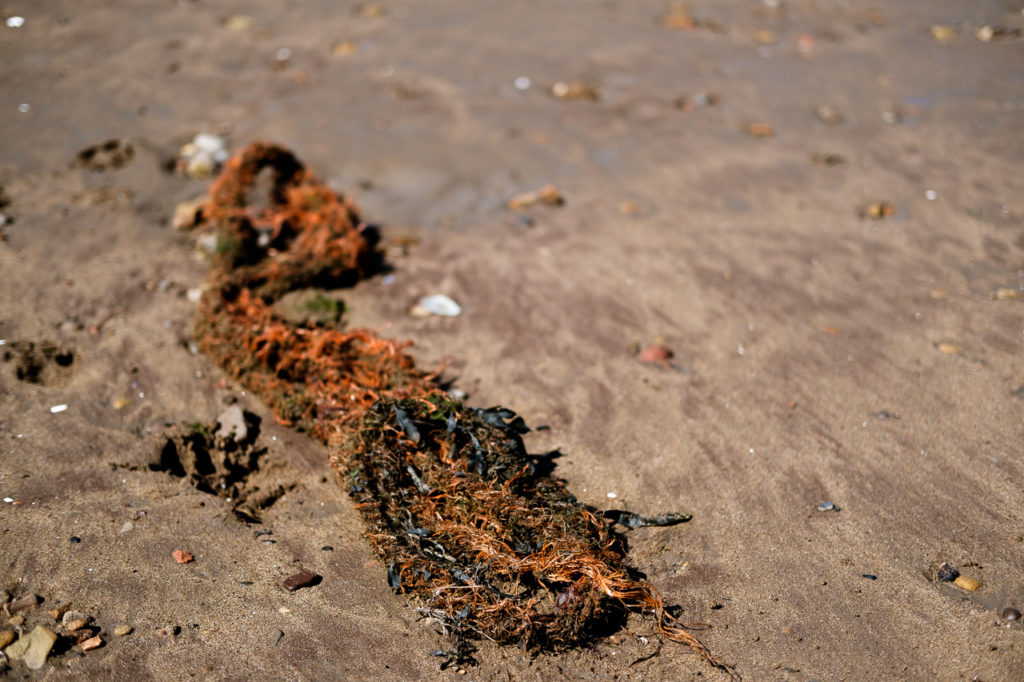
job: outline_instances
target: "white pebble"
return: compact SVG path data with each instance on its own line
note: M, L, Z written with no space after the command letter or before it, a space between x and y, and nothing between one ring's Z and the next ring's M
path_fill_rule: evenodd
M613 499L617 498L617 493L613 492L608 492L607 495L607 497Z
M9 497L4 497L3 500L6 503L13 503L14 501L14 499Z
M59 404L51 407L50 412L54 414L66 411L68 408L68 404Z
M25 113L29 112L31 106L27 103L22 103L18 105L18 111L21 113Z
M519 90L525 90L529 89L531 85L531 79L525 76L520 76L514 79L514 87Z
M120 531L121 533L125 533L130 531L134 529L134 524L130 521L126 521L123 525Z
M278 61L286 61L290 59L292 53L289 48L285 47L278 49L275 56Z
M927 199L931 201L935 200L937 196L937 193L933 190L927 190L925 193L926 200Z
M24 17L18 16L12 16L6 19L6 23L7 27L14 28L19 28L23 26L25 21Z
M446 296L437 294L424 297L419 301L419 306L431 314L440 316L453 317L461 315L462 311L461 306L452 299Z

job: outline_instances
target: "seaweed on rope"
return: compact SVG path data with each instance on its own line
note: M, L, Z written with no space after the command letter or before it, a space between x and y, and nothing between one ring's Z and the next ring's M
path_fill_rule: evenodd
M480 410L453 399L441 389L436 373L420 371L407 351L410 344L382 338L370 330L293 325L274 313L273 304L287 292L306 287L351 285L372 274L381 264L371 230L362 222L354 204L323 185L286 148L256 142L231 159L212 186L199 228L214 231L217 242L207 288L201 299L195 330L201 347L231 376L263 399L282 423L298 427L328 445L331 463L365 520L368 538L385 567L393 590L413 597L422 616L435 620L456 644L451 652L435 652L462 662L471 660L472 640L483 638L533 651L561 650L586 644L622 625L630 611L652 613L663 637L686 645L711 665L736 676L670 614L657 590L628 569L624 536L613 527L619 513L633 525L668 525L683 518L672 514L646 524L640 517L623 512L604 514L576 500L543 457L527 454L521 437L528 427L512 411L498 407ZM249 200L259 174L268 168L274 178L269 200L260 207Z

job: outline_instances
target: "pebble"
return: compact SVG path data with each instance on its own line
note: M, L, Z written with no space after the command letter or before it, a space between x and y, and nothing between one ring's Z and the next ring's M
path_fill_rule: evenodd
M817 506L816 509L821 512L832 511L839 511L840 508L830 501L825 501Z
M930 31L932 38L941 45L944 45L948 44L954 40L957 34L956 28L952 26L935 24L931 26Z
M126 533L134 529L134 524L130 521L126 521L123 525L120 531L121 534Z
M745 131L750 135L757 138L768 138L775 137L776 133L775 129L771 124L764 122L755 122L748 125Z
M326 545L321 548L323 552L324 551L332 551L334 550L333 546L327 545Z
M10 28L19 28L23 26L25 21L22 16L11 16L6 19L6 26Z
M15 634L13 630L2 630L0 633L0 650L1 650L8 646L15 638Z
M98 648L103 645L103 641L99 635L97 635L82 642L81 645L82 651L89 651Z
M511 210L519 211L534 205L541 204L553 206L560 206L564 204L565 200L562 194L554 185L548 184L536 190L518 194L509 199L506 206Z
M843 123L845 119L843 115L829 106L823 106L825 105L816 107L816 115L822 122L828 125L838 125Z
M416 308L420 309L428 315L433 315L447 317L455 317L461 315L462 309L460 305L452 299L444 295L436 294L421 298L412 312L413 316L417 316Z
M70 536L69 541L73 544L77 544L81 543L81 538L77 536Z
M1022 616L1021 611L1017 609L1012 607L1008 607L1002 611L1002 618L1007 621L1016 621L1020 620Z
M120 398L113 399L112 404L113 409L117 410L121 410L130 405L131 400L120 396Z
M969 591L977 591L981 586L981 582L973 578L961 575L954 580L954 584L964 590Z
M281 630L279 629L275 632L273 644L276 646L286 634Z
M245 441L248 435L248 432L244 414L240 406L236 405L232 405L225 410L217 419L217 423L218 427L215 433L216 437L231 440L237 443Z
M560 81L552 85L550 91L552 95L558 99L566 101L582 101L595 102L601 100L601 95L600 91L597 87L582 82L574 81Z
M224 140L220 137L215 135L200 133L194 137L193 141L183 146L179 151L178 169L191 179L204 179L209 177L229 158Z
M177 549L172 552L172 556L178 564L185 564L193 561L194 558L192 554L186 551L179 549Z
M73 611L66 611L63 616L61 622L65 628L71 630L70 626L73 622L84 619L88 620L89 616L83 612Z
M42 668L53 646L57 639L57 635L52 631L44 626L37 626L28 636L24 636L6 649L5 654L12 660L22 660L29 669L36 670Z
M308 570L304 570L285 578L281 583L283 588L290 592L293 592L299 589L317 584L322 580L321 576Z
M333 56L348 56L356 53L358 49L358 43L351 41L342 41L335 44L332 49Z
M87 615L86 617L78 618L67 623L66 624L66 628L69 632L73 632L81 629L87 626L90 619Z
M61 621L62 617L67 611L71 603L66 603L59 606L49 610L47 613L52 617L54 621Z
M39 603L38 595L30 594L13 601L8 605L7 609L10 614L15 614L24 611L30 610L36 607Z
M949 354L959 354L963 352L963 348L958 344L950 342L943 342L936 345L940 353Z
M878 220L889 217L895 212L894 203L887 201L868 204L862 211L862 215L873 220Z
M958 570L949 564L944 562L938 567L936 574L937 579L942 582L951 582L957 579L960 575Z
M641 362L651 364L664 364L674 357L674 352L667 347L659 344L651 344L642 349L637 355L637 359Z
M58 404L50 407L50 412L54 414L63 412L68 409L68 404Z
M119 637L123 637L128 635L133 632L133 627L129 625L120 625L114 628L114 635Z
M252 17L245 15L230 15L224 22L224 27L229 30L241 32L247 31L251 29L253 25L253 21Z
M877 580L877 576L873 574L865 574L862 574L862 577L870 580Z
M199 224L202 213L202 209L205 205L206 201L205 197L198 198L180 203L175 207L172 219L172 226L177 230L183 231L191 229L195 227Z

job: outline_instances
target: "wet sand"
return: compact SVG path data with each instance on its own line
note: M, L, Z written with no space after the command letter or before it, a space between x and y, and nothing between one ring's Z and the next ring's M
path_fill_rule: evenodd
M579 498L595 507L694 514L684 526L630 530L631 561L699 630L701 640L749 680L1012 680L1024 666L1021 624L1000 617L1006 607L1024 608L1022 457L1024 453L1024 136L1024 40L978 40L973 31L985 25L1024 28L1019 3L900 2L880 9L860 2L692 3L693 31L665 26L665 2L386 2L378 16L354 3L308 2L290 6L270 3L14 3L2 11L26 18L19 29L0 25L0 178L8 221L0 230L0 487L0 568L0 590L45 598L24 624L46 623L45 610L66 602L95 619L106 645L81 657L73 647L32 673L17 661L3 674L13 679L281 679L725 679L682 647L658 643L653 621L641 617L591 649L533 657L482 642L476 668L437 671L445 640L390 588L348 497L332 480L323 446L285 427L190 346L195 306L187 292L201 285L208 268L188 235L170 226L176 204L203 194L208 184L167 170L180 146L199 132L222 134L233 151L258 138L284 143L381 227L392 272L342 292L347 322L411 340L421 367L441 364L473 405L505 404L544 429L526 437L530 451L562 450L556 472ZM263 457L249 485L287 489L252 525L238 521L228 502L161 468L168 424L212 421L232 403L259 416ZM79 151L110 139L132 145L126 164L90 169L77 162ZM408 311L420 296L445 293L464 307L457 318L416 318ZM566 204L509 212L508 198L551 182ZM641 364L634 349L657 341L675 350L672 367ZM933 579L944 560L982 584L973 593ZM563 101L548 92L559 81L597 88L599 101ZM279 581L304 568L324 576L321 585L286 594ZM933 24L956 28L948 45L932 36ZM890 201L893 213L875 221L862 213ZM774 137L752 137L748 125L770 124ZM830 125L815 110L823 105L842 115ZM196 558L180 566L171 555L180 547Z

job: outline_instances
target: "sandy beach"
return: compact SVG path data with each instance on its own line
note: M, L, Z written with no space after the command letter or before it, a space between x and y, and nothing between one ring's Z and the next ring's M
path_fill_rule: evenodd
M182 171L181 148L201 133L217 136L231 153L258 139L284 144L380 229L388 270L351 288L327 292L344 310L340 324L410 341L419 367L436 368L475 406L505 405L538 428L524 437L530 452L561 451L555 472L579 499L598 509L693 514L685 525L628 530L630 564L659 589L703 643L746 680L1016 680L1024 674L1024 138L1024 5L1018 1L637 1L489 0L76 2L11 0L0 9L0 601L0 650L44 627L59 637L34 670L23 660L0 661L0 679L726 680L685 647L660 639L653 619L639 615L592 647L539 656L479 641L476 666L439 667L446 639L390 586L346 491L335 482L325 446L275 421L272 412L198 351L192 325L208 266L201 242L174 224L176 206L206 195L212 176ZM234 514L237 501L196 486L188 463L166 454L174 428L214 422L234 405L244 410L259 455L240 484L259 522ZM418 299L442 293L462 306L455 318L410 314ZM565 200L510 209L509 199L549 185ZM289 593L281 581L305 569L322 577L319 583ZM638 352L654 343L673 352L664 362L644 363ZM66 611L89 620L73 632Z

